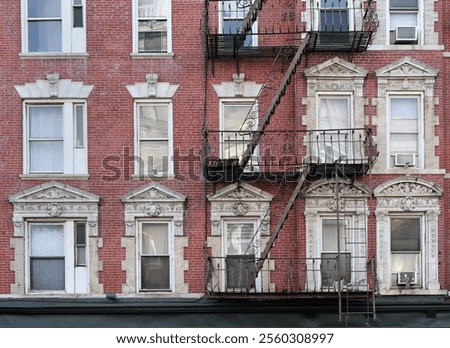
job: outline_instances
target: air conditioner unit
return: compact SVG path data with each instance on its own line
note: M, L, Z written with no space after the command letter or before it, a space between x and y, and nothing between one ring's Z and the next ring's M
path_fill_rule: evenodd
M417 273L415 272L401 272L397 273L397 284L400 285L412 285L417 284Z
M415 164L416 154L412 153L397 153L399 154L395 154L395 166L415 166Z
M403 27L398 27L395 29L394 38L394 42L396 43L400 43L417 42L418 38L418 34L417 27L413 26L405 27L407 26Z

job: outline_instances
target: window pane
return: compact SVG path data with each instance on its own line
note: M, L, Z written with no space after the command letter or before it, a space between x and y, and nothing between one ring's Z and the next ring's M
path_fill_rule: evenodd
M348 0L321 0L321 8L346 8L347 6Z
M333 219L326 219L322 221L322 251L338 251L338 239L337 226L338 228L337 220ZM341 220L339 224L340 244L340 250L343 251L345 250L345 221Z
M228 255L225 260L226 266L226 285L227 289L239 289L239 290L247 288L248 283L252 276L254 280L255 268L255 255Z
M417 133L409 134L405 134L391 133L391 144L390 142L391 149L391 153L418 153L418 137Z
M224 0L226 1L222 1L222 4L223 18L230 18L239 19L237 18L243 19L246 15L251 5L251 1L245 2L241 0Z
M73 27L76 28L82 28L83 26L83 8L81 7L73 7Z
M343 253L339 255L336 253L321 253L321 269L322 287L336 287L335 281L343 279L346 283L350 283L351 265L351 259L349 253Z
M420 219L417 218L413 219L407 219L391 218L391 251L420 251Z
M169 247L168 242L169 232L169 228L168 224L156 223L142 223L142 254L147 255L165 255L169 254Z
M75 137L76 147L80 147L78 148L84 147L84 109L83 105L75 105L75 127L76 135Z
M76 223L75 226L76 230L76 234L75 238L76 244L83 245L87 244L86 243L86 224L84 223Z
M391 9L395 8L412 9L418 9L418 0L390 0L390 7Z
M139 0L138 3L138 14L140 18L145 17L143 18L160 17L167 17L167 0Z
M142 289L155 290L163 290L170 289L170 275L169 256L148 256L141 258L141 285Z
M393 253L391 256L391 273L406 272L419 272L420 268L420 253L407 254L397 253Z
M393 30L398 27L416 27L417 25L417 13L391 13L390 16L390 29Z
M139 109L140 124L139 135L141 139L160 138L168 138L168 106L163 105L159 105L155 106L145 105L147 106L140 106Z
M62 48L61 21L34 21L28 23L28 46L29 52L61 52Z
M418 120L418 98L391 98L391 119L413 119Z
M326 10L321 12L321 26L320 31L347 31L349 27L348 15L346 10Z
M30 143L30 172L63 172L63 141L34 141Z
M65 270L64 272L65 264L64 259L31 259L30 270L31 276L30 283L31 290L65 290Z
M243 125L244 120L249 116L251 117L253 116L257 119L257 114L251 115L252 108L252 104L245 104L239 105L224 105L224 119L223 130L233 130L231 131L240 130L245 130L249 124Z
M323 97L319 99L319 120L318 125L319 129L341 129L350 128L349 99L347 98L323 98Z
M50 18L61 17L61 0L28 0L28 17L33 18Z
M62 225L50 225L33 224L31 227L31 256L35 257L38 256L64 256L64 229Z
M62 106L46 106L44 107L29 107L29 116L30 138L62 138Z
M253 239L254 235L254 223L227 223L226 227L227 229L227 255L235 255L252 254L254 250L248 249L256 243Z
M140 148L141 164L140 173L168 173L168 141L146 141L140 143Z

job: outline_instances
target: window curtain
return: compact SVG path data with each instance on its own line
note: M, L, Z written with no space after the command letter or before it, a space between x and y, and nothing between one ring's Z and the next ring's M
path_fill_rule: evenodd
M61 0L28 0L28 28L29 50L31 52L62 52L62 31L61 8Z

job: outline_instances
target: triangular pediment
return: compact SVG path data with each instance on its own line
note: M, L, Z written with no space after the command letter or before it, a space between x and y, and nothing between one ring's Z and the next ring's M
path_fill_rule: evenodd
M417 196L441 196L444 191L440 186L429 180L417 177L409 176L405 176L384 182L376 187L374 190L374 196L379 197L383 196L386 197Z
M64 203L70 202L89 203L97 203L100 201L100 197L91 193L70 186L62 183L52 181L33 187L10 196L8 200L12 203L34 203L41 202Z
M344 60L338 57L336 57L317 65L305 70L304 73L307 78L349 78L364 77L367 75L368 71L354 64Z
M121 197L122 202L126 203L143 202L149 202L153 201L162 202L168 202L185 201L187 196L159 184L152 183L143 187L138 188Z
M397 77L436 77L439 71L411 57L405 57L393 63L376 70L376 77L388 77L392 78Z
M213 194L208 195L207 197L211 202L216 201L262 201L269 202L273 199L273 195L258 188L248 184L244 183L237 183L225 187L217 191Z

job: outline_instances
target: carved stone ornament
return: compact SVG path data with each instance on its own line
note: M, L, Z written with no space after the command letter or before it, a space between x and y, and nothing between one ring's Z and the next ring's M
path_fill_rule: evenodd
M47 78L49 82L50 97L57 97L58 95L58 83L60 79L60 78L59 74L55 73L53 74L49 74L48 73Z
M171 84L168 82L158 82L158 75L155 73L150 73L145 75L145 82L136 83L132 85L127 85L126 87L133 99L151 99L155 98L172 99L177 90L180 85Z
M63 209L61 205L57 203L51 203L47 205L47 207L48 215L52 217L57 217L62 215L63 211Z
M410 176L404 176L383 183L377 186L374 190L374 196L379 197L437 197L442 195L444 191L441 187L434 183L428 180L422 178Z
M148 96L153 97L155 97L157 92L157 88L158 76L159 75L151 73L153 74L148 74L146 75L146 79L148 86Z
M233 211L235 215L239 216L243 216L247 214L249 210L249 206L245 203L239 202L233 205Z
M401 204L400 208L405 211L412 211L416 209L417 207L417 198L415 197L409 197L409 196L401 199Z
M151 203L146 205L146 214L149 216L159 216L161 213L162 212L161 207L162 206L157 203Z
M235 95L238 96L242 96L243 94L243 89L244 85L243 85L245 77L245 75L244 73L236 74L236 73L232 75L233 83L234 81Z

